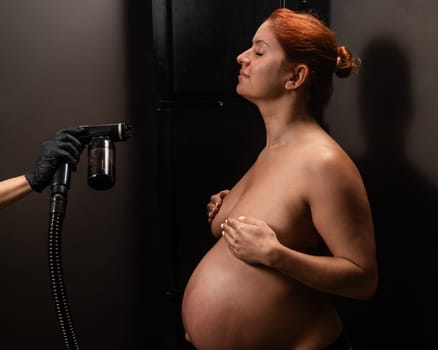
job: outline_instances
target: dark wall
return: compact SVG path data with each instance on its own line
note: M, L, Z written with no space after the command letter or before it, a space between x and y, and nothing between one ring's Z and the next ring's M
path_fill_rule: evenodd
M363 316L368 315L361 319L354 315L351 324L358 342L363 349L377 346L382 343L400 348L426 349L432 346L429 336L429 325L433 320L436 311L436 286L426 286L426 281L438 272L432 258L437 252L432 240L435 233L434 216L438 209L438 192L436 187L409 159L404 150L413 116L412 75L407 53L394 41L382 37L369 42L362 54L367 63L364 67L359 83L362 130L368 145L367 152L354 158L363 175L372 207L375 225L380 277L378 292L375 298L370 302L359 306ZM402 340L396 336L401 333L406 333ZM391 70L382 62L390 62Z
M7 1L0 2L0 113L2 124L0 130L2 163L0 167L0 178L4 179L22 174L34 165L41 142L61 127L124 121L136 125L136 135L125 143L116 143L116 183L114 188L99 193L86 185L87 155L83 153L77 172L73 174L63 232L63 256L65 281L74 323L81 347L85 349L127 349L146 348L143 342L149 333L145 326L145 311L149 307L144 297L144 265L153 266L144 254L144 246L152 245L155 234L153 205L154 187L149 184L154 178L154 130L150 129L146 105L150 104L147 74L151 54L146 45L142 50L143 68L129 53L135 49L136 38L128 35L127 19L130 12L124 1L114 0L62 2L52 0L32 1ZM50 290L47 256L49 189L40 194L33 193L26 198L0 211L0 266L1 284L0 293L1 347L7 349L26 349L31 348L62 349L63 343ZM150 42L150 7L143 5L143 38ZM137 75L132 72L136 63Z
M436 227L434 220L438 207L438 169L436 165L438 145L436 134L438 127L436 115L437 103L438 71L435 63L438 53L438 44L431 29L435 27L437 4L426 1L386 1L375 8L363 3L332 2L331 22L340 42L349 46L353 53L363 59L360 73L344 81L336 80L335 94L327 115L333 135L346 149L356 162L362 173L369 195L374 218L379 266L379 287L375 298L368 302L344 301L343 311L354 342L353 349L397 348L402 349L427 349L435 347L434 330L435 318L438 311L436 297L438 291L435 279L438 274L438 266L434 260L437 251L435 243Z

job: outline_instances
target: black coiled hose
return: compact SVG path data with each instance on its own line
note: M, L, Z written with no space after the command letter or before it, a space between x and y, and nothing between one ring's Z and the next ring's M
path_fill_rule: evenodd
M70 172L67 165L55 175L54 184L52 184L52 192L50 204L49 222L48 251L49 267L51 287L59 323L64 341L65 349L70 350L79 350L79 344L74 329L64 284L64 280L62 260L62 230L67 202L67 193L69 185L69 176Z

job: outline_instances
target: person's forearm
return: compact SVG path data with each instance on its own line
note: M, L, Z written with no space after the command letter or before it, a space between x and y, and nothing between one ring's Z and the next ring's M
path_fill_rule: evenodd
M1 181L0 182L0 209L10 204L23 197L32 191L32 189L26 179L24 175L16 177Z
M322 256L315 256L302 253L289 249L284 246L279 246L271 257L269 266L289 276L310 287L326 293L333 294L356 299L369 299L374 295L377 282L377 272L370 268L370 269L356 265L351 261L342 257Z

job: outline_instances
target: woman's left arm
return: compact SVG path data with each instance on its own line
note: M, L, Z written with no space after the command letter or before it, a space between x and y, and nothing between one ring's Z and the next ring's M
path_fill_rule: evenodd
M367 195L361 177L354 164L345 158L340 160L336 157L313 163L312 169L308 174L310 180L308 188L304 190L315 227L331 252L332 256L319 256L302 253L282 245L278 240L275 233L264 221L251 217L229 218L223 226L223 234L233 254L250 264L264 264L289 276L308 286L326 293L358 299L369 299L374 295L377 285L377 267L373 224Z

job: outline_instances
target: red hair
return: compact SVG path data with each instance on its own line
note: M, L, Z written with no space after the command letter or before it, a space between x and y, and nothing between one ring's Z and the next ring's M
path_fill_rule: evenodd
M311 13L298 13L285 8L278 8L266 19L271 22L273 31L286 56L286 62L285 67L292 63L304 63L309 69L310 86L309 95L309 109L315 114L319 115L327 104L332 94L333 86L333 73L342 78L346 77L351 74L352 69L358 67L353 57L345 46L338 47L334 33L320 20Z

